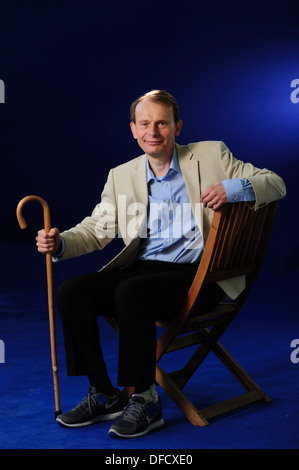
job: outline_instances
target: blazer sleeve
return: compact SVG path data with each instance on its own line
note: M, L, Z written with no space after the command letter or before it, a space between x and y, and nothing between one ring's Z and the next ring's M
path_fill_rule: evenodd
M108 243L114 239L118 231L117 210L113 179L113 170L110 170L107 181L104 187L101 197L101 202L96 205L91 215L87 217L81 222L74 227L61 233L65 241L66 249L61 259L77 257L94 251L103 249Z
M227 147L223 142L219 142L218 147L218 157L224 173L227 179L236 178L247 178L253 188L255 196L255 210L256 210L273 201L283 198L286 194L286 188L283 179L275 173L265 168L260 169L249 163L245 163L242 161L235 158Z

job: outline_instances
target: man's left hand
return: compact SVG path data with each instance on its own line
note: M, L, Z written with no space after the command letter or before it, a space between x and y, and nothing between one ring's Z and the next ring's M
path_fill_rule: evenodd
M201 199L204 206L210 208L215 211L228 202L225 190L223 185L221 182L215 184L202 193Z

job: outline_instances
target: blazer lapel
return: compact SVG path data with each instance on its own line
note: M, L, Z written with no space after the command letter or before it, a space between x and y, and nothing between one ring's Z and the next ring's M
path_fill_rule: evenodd
M146 172L146 156L147 155L143 154L136 164L135 169L131 176L131 180L133 193L132 195L133 199L132 203L138 203L138 208L136 205L135 216L136 234L134 238L137 236L140 237L145 237L147 233L147 218L148 196L148 190ZM138 225L136 223L138 219Z
M135 170L131 176L132 187L135 198L135 200L143 204L147 207L148 203L148 191L146 175L146 156L145 154L141 156L141 159L136 163Z
M200 170L199 161L192 158L193 154L187 147L176 144L178 159L184 179L188 193L194 217L199 228L202 234L203 232L203 206L201 202L200 175Z

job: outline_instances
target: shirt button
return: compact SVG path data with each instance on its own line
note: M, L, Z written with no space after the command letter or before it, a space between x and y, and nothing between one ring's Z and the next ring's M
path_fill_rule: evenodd
M168 244L170 241L170 239L167 239Z
M168 185L168 183L164 183L164 186L167 187Z

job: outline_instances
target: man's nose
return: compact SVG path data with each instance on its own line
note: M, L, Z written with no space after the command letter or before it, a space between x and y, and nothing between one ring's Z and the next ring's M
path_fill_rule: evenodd
M154 135L160 134L159 133L159 128L158 123L151 123L150 128L150 132Z

